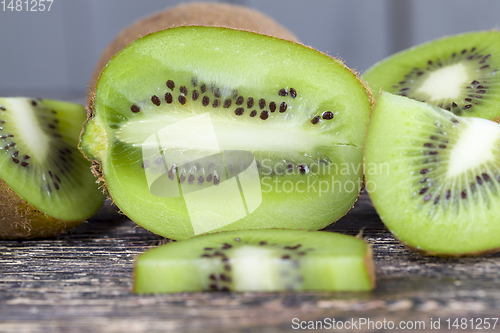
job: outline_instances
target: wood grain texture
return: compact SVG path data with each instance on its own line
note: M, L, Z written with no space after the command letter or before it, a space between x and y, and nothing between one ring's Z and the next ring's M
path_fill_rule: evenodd
M187 332L283 332L292 331L292 319L309 320L365 318L372 320L393 320L397 326L400 320L423 320L428 330L430 318L441 319L441 329L447 318L479 318L500 316L500 255L496 254L473 258L438 258L426 256L408 250L395 240L379 220L367 196L362 195L356 207L346 216L327 230L356 235L362 230L364 238L372 243L377 275L377 288L371 293L294 292L284 293L186 293L163 295L138 296L131 293L133 261L137 255L160 244L164 239L136 226L128 219L115 213L110 205L105 206L96 217L68 234L56 238L25 241L0 241L0 332L159 332L164 331Z

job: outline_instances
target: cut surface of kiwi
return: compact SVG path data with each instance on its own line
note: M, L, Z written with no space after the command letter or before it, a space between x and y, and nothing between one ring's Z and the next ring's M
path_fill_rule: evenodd
M14 97L10 98L0 98L0 196L2 200L0 207L2 219L0 223L0 238L25 238L51 236L75 226L95 213L105 199L99 188L90 170L90 163L82 156L77 147L80 133L86 117L86 112L83 106L73 103L43 99Z
M253 229L276 227L317 230L345 215L355 202L362 186L362 148L372 101L364 86L352 72L341 63L315 50L288 41L244 31L209 27L179 27L151 34L131 44L110 61L100 76L90 118L85 126L80 147L86 156L99 161L108 190L118 207L135 222L156 233L174 239L184 239L195 235L218 230Z
M375 280L371 248L362 240L351 236L328 232L316 231L281 230L247 230L226 232L195 237L188 240L169 243L148 251L137 258L134 269L134 292L142 294L206 291L283 291L287 290L366 291L373 289Z
M366 186L375 207L382 220L397 238L411 247L431 254L452 255L477 254L494 251L500 248L500 230L498 224L500 213L500 124L485 119L460 117L434 106L384 92L377 101L370 121L365 150L365 168Z
M389 57L374 65L363 74L363 78L368 81L373 90L377 95L381 88L385 91L435 105L461 116L479 117L492 120L500 116L500 77L498 73L500 66L500 31L484 31L461 34L440 39L410 48Z

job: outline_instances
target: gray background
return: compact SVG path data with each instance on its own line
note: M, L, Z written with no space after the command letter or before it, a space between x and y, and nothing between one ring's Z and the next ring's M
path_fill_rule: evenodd
M228 2L242 4L261 11L272 17L297 35L302 42L328 54L342 58L348 66L360 71L366 70L371 65L398 50L446 35L475 30L487 30L499 27L500 0L308 0L234 0ZM83 98L92 71L102 51L121 29L138 19L159 10L185 1L163 0L54 0L51 12L3 12L0 4L0 96L11 96L18 95L68 99Z

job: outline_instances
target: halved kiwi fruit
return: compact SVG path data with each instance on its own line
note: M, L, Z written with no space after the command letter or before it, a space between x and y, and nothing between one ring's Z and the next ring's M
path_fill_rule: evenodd
M205 235L182 241L169 243L148 251L136 259L134 270L134 292L139 294L207 291L278 291L293 290L298 291L309 290L332 291L368 291L373 289L375 281L374 268L371 249L364 241L351 236L328 232L287 230L247 230Z
M116 53L135 40L150 33L165 29L174 27L195 25L200 26L206 26L223 27L250 31L298 42L298 38L291 32L271 18L258 11L239 5L225 3L207 2L191 2L193 3L182 4L164 10L141 19L126 28L110 43L101 56L92 75L90 84L90 88L93 92L99 76L103 68Z
M127 46L109 62L100 76L89 119L84 128L80 148L86 156L100 163L105 184L116 205L135 222L156 233L174 239L184 239L195 235L218 230L253 229L279 227L297 229L320 229L340 218L353 206L362 187L362 151L371 105L371 97L356 75L340 62L313 49L288 41L245 31L211 27L177 27L148 35Z
M484 31L467 33L444 38L414 47L391 56L374 65L364 73L363 78L367 80L374 92L378 93L381 87L385 91L435 105L461 116L479 117L492 120L500 116L500 76L498 72L500 68L500 31Z
M430 254L451 255L479 254L500 249L500 229L497 224L500 213L500 124L484 119L460 117L434 106L384 92L379 98L372 114L366 142L365 155L365 168L366 186L375 207L382 220L396 237L408 246Z
M15 97L16 98L0 98L0 217L0 238L22 238L45 237L69 230L94 214L101 205L105 198L99 189L90 171L90 164L80 153L77 148L79 136L86 117L85 109L79 104L43 99Z

